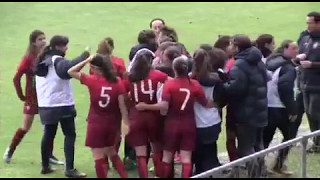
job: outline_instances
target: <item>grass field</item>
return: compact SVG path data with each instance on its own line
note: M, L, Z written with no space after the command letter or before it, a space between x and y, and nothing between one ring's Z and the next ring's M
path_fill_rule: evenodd
M269 33L274 35L278 44L285 39L291 39L296 40L299 34L305 27L305 18L307 13L313 10L319 10L320 6L319 2L311 3L273 3L269 2L261 3L236 3L232 2L222 3L184 3L168 2L157 3L153 2L143 3L27 3L6 3L0 2L0 31L1 37L0 48L0 157L11 139L15 131L22 123L22 104L16 96L12 80L18 64L27 46L29 33L35 29L42 29L46 34L48 39L57 33L69 36L70 40L68 57L72 58L80 54L87 45L91 46L94 51L98 43L103 38L109 36L114 38L116 47L114 54L127 59L130 48L136 43L137 35L140 30L149 28L149 21L155 17L163 17L169 26L176 28L181 42L185 44L188 50L192 52L202 43L213 43L219 34L226 35L240 33L245 33L255 38L262 33ZM42 129L37 117L34 126L17 150L10 166L0 161L0 178L11 177L45 177L40 175L40 144ZM74 90L78 115L76 123L77 127L76 158L75 164L78 169L87 173L89 177L95 177L93 159L89 150L84 146L85 130L86 124L85 119L88 111L89 103L88 94L86 88L80 86L78 82L74 82ZM63 137L60 129L55 142L55 153L59 158L63 158ZM225 140L223 132L219 142L219 152L225 151ZM62 166L58 172L47 177L64 177ZM129 177L138 177L133 172ZM109 175L117 177L114 172Z

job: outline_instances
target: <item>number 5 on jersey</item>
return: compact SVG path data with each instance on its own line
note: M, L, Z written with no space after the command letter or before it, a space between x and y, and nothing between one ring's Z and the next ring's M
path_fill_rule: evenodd
M101 92L101 98L106 98L105 104L102 99L101 101L100 99L99 104L99 106L102 108L106 108L110 102L110 97L108 93L107 95L107 91L111 91L112 89L112 87L102 87Z

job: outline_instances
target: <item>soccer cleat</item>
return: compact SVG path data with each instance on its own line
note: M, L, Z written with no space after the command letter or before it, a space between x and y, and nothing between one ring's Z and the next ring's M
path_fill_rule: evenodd
M87 175L84 173L80 173L77 169L74 169L70 170L66 170L65 172L65 176L71 178L85 178Z
M3 158L4 162L8 164L11 162L12 157L13 153L10 152L10 148L8 147L5 152Z
M64 165L64 162L59 160L54 156L52 156L52 158L51 156L49 160L50 164L55 165Z

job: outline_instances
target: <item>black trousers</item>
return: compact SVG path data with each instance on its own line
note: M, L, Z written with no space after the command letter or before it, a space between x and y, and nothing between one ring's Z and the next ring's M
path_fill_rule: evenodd
M218 138L221 131L221 123L209 127L203 128L197 128L197 139L196 148L193 154L193 162L195 166L196 170L194 173L199 174L208 170L212 169L221 165L218 158L217 143Z
M304 104L305 110L307 115L310 128L311 131L313 132L319 130L320 130L320 93L313 93L303 92ZM314 144L316 146L320 146L320 136L313 138Z
M282 142L285 142L289 140L294 138L295 131L294 133L290 132L294 129L290 126L292 126L292 124L289 120L289 116L286 109L284 108L268 108L268 125L264 130L263 138L264 144L264 148L268 148L273 139L275 133L277 128L280 130L282 135L283 135L283 139ZM276 161L275 169L280 169L282 168L284 163L287 158L289 153L290 147L286 147L288 148L280 149Z
M238 141L238 157L241 158L253 154L262 150L263 148L263 128L251 126L252 125L242 124L237 124L236 127L236 133ZM259 178L262 176L262 172L264 167L264 158L258 158L246 163L246 167L248 171L248 176L251 178Z
M63 132L65 137L64 142L64 150L66 162L66 170L69 170L74 169L74 148L76 137L76 135L74 117L68 117L64 118L61 118L60 123ZM44 133L42 139L41 147L42 163L42 167L45 168L49 167L49 160L50 156L52 153L50 147L50 143L54 140L58 126L58 123L54 124L50 124L44 125Z
M290 133L291 131L292 135L293 138L297 137L298 131L300 126L302 122L303 116L305 112L304 107L304 101L303 94L304 93L300 92L296 95L297 100L296 98L297 108L297 117L296 121L291 124L291 128Z

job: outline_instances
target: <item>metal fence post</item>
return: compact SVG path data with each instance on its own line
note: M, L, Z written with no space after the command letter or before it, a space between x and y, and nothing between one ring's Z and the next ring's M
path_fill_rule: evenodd
M307 176L307 151L308 137L303 137L302 142L302 152L301 167L301 176L302 178L306 178Z

